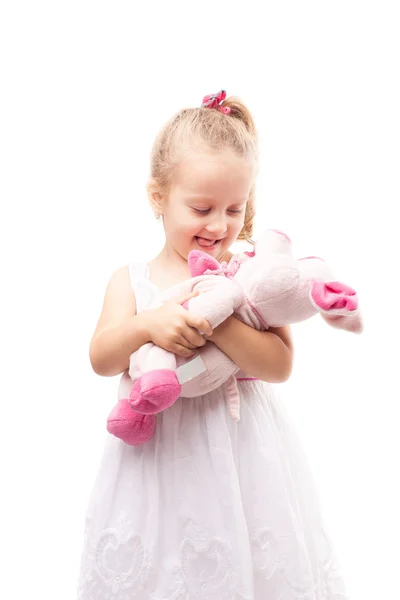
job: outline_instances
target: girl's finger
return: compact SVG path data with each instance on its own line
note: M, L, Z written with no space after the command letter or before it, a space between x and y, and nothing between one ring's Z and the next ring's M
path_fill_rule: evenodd
M185 338L187 347L192 348L198 348L205 345L206 341L203 336L199 334L198 330L193 328L189 326L182 332L183 337Z
M182 335L180 335L176 342L178 344L188 349L194 350L193 349L197 348L197 347L190 338L186 337L185 333L184 335L183 333Z
M178 355L184 358L189 358L191 357L196 353L184 346L179 344L174 344L173 351L173 353Z

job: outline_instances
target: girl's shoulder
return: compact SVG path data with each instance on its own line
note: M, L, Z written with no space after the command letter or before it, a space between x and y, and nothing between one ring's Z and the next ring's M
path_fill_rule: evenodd
M117 269L111 276L107 284L104 296L102 310L94 333L93 338L100 332L111 324L119 323L128 316L136 313L137 306L135 294L130 281L129 266L127 265Z
M131 262L116 269L110 277L106 288L105 299L106 304L122 304L132 305L136 300L137 293L142 282L148 280L148 267L146 263L142 262Z
M156 287L152 282L150 278L150 268L147 262L139 261L141 262L133 262L128 264L126 268L125 277L128 278L129 284L135 298L137 312L144 310L150 305L158 291Z
M135 292L136 286L143 281L147 281L149 268L147 262L131 262L116 269L111 276L107 285L107 289L115 291L116 293L121 292L123 295L127 292Z
M127 266L122 268L128 269L125 276L127 276L131 285L134 290L136 285L144 280L145 282L148 278L149 274L149 265L145 262L141 261L139 262L130 262Z
M125 316L134 314L143 308L148 302L153 292L148 276L148 265L144 262L132 262L116 269L110 277L106 287L104 298L101 322L117 320Z

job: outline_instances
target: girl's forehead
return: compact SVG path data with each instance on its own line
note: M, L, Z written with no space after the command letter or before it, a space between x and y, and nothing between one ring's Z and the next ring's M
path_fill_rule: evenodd
M226 189L228 187L236 188L247 187L252 180L254 172L254 166L252 162L230 152L206 154L199 154L185 157L179 166L176 179L178 184L181 188L207 191L222 186Z

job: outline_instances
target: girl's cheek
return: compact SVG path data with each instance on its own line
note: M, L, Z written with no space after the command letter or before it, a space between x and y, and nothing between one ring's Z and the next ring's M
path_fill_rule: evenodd
M193 229L197 229L205 224L205 220L201 220L195 216L194 217L192 216L190 220L190 224Z

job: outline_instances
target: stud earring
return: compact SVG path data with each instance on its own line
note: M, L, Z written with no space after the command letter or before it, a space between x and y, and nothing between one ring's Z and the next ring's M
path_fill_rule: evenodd
M155 218L158 219L160 218L160 213L156 212L155 213Z

